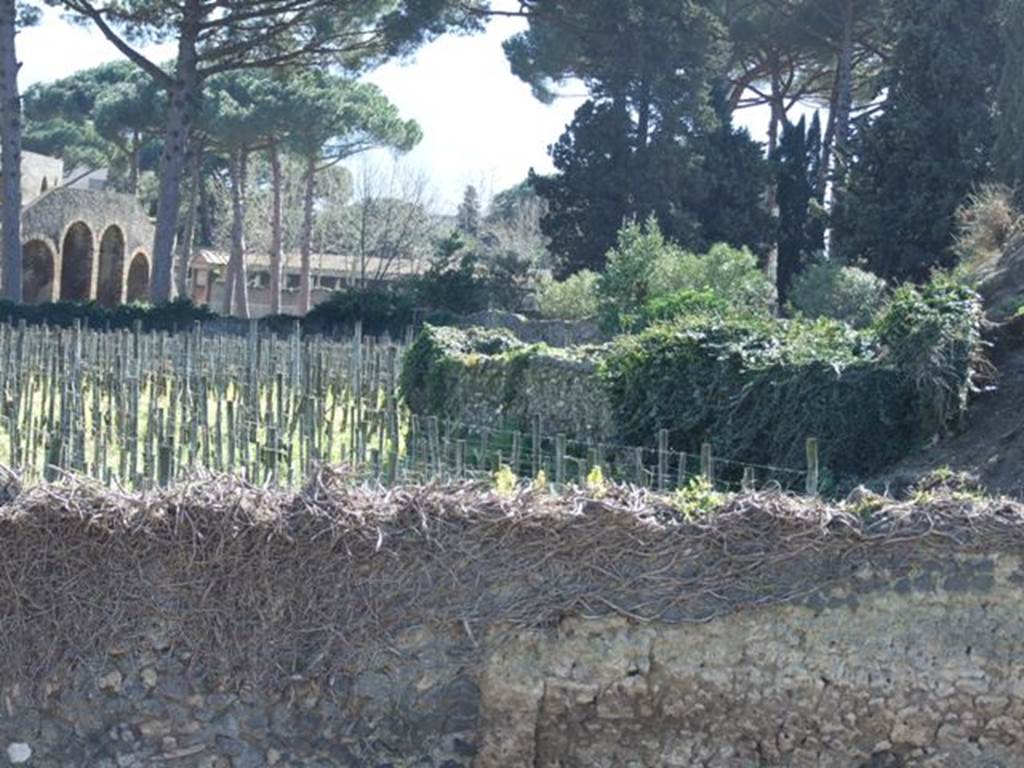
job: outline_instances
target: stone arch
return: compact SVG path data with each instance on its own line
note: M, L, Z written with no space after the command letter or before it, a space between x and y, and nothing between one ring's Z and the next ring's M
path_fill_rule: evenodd
M127 302L145 301L149 299L150 267L147 255L140 251L133 256L128 272L127 283Z
M53 297L54 280L56 271L56 257L54 249L43 239L30 239L24 243L22 250L23 269L22 280L22 299L25 303L34 304L52 301Z
M121 228L115 225L110 225L104 232L100 242L97 282L97 300L102 306L112 307L122 303L124 295L125 236Z
M77 220L67 228L61 244L60 299L67 301L86 301L93 297L93 277L94 243L92 231L86 223Z

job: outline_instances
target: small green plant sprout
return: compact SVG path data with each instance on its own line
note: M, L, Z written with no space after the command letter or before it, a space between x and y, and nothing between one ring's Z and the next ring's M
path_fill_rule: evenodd
M503 463L495 473L493 479L495 492L499 495L507 497L512 496L516 488L518 482L518 478L508 465Z
M545 470L541 469L533 481L531 485L532 490L541 492L546 491L549 487L548 479Z
M586 479L586 489L593 495L598 498L604 495L607 491L608 483L600 465L594 465L590 470Z
M943 466L935 469L920 477L913 487L912 499L916 502L922 504L928 503L934 500L936 496L943 496L958 502L972 502L985 498L986 492L976 476L963 472L958 472L947 466Z
M850 513L856 516L866 524L871 523L877 515L883 511L888 504L888 500L883 496L877 494L864 487L857 487L846 500Z
M670 506L686 520L693 520L698 518L711 516L720 511L725 502L725 496L715 490L713 484L706 478L701 476L692 478L686 485L676 491L670 498Z

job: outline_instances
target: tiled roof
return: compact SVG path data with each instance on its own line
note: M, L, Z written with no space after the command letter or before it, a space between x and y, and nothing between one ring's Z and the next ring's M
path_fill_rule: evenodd
M348 255L314 253L311 257L311 266L314 273L343 276L353 276L362 273L362 266L357 257ZM194 255L192 261L193 267L206 266L227 266L229 254L221 250L200 249ZM423 271L425 265L405 259L395 259L392 263L386 265L387 274L393 276L399 274L416 274ZM246 263L249 271L270 268L270 255L265 253L249 253L246 257ZM301 263L301 256L298 252L286 253L284 267L286 271L299 271ZM375 276L384 265L384 260L369 256L366 261L366 274L370 277Z

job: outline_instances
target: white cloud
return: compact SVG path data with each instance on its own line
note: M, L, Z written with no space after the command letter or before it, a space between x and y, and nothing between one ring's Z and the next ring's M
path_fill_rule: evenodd
M37 25L22 31L17 39L18 53L22 66L19 75L19 83L22 89L35 83L55 80L72 74L76 71L123 58L117 48L92 26L76 24L66 20L58 9L45 7L41 22ZM158 61L173 55L173 45L158 45L145 48L145 53Z

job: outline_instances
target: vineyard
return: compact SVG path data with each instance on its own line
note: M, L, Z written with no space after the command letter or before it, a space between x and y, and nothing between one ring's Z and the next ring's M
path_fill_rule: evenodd
M0 324L0 463L13 469L27 485L71 475L130 490L144 490L204 473L233 474L252 484L301 485L322 463L344 467L354 481L405 482L503 475L509 483L525 478L558 485L608 479L663 489L677 488L696 476L712 477L733 462L712 455L710 444L693 455L668 450L665 433L653 435L650 448L584 441L546 432L539 416L531 420L530 430L501 429L412 414L401 400L398 383L404 343L364 336L358 329L350 339L339 341L317 336L280 336L251 328L247 336L207 333L199 323L189 332L96 331L78 326L63 328ZM743 483L752 484L768 476L789 487L815 480L812 453L810 478L803 468L743 466Z
M250 482L292 484L319 462L365 464L396 453L401 426L395 395L399 345L358 337L347 343L292 335L289 339L252 332L247 336L205 335L200 324L191 332L167 333L117 332L0 325L0 386L3 396L0 460L31 482L71 473L136 490L168 482L199 470L236 473Z

